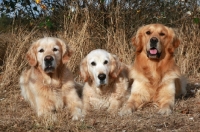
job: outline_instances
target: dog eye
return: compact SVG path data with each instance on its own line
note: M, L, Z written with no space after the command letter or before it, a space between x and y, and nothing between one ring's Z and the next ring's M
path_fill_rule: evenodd
M104 64L107 64L109 62L106 60L105 59Z
M160 36L164 36L166 34L162 33L159 33Z
M44 49L40 49L39 51L40 53L44 52Z
M152 33L149 31L147 31L146 34L149 35Z
M57 48L53 48L54 53L55 51L59 51L58 50Z
M96 63L95 62L91 62L92 67L93 66L96 66Z

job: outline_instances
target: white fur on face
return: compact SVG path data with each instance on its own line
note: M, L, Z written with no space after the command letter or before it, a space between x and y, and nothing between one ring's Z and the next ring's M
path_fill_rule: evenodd
M109 80L109 73L110 69L109 65L110 61L110 54L104 50L98 49L96 50L94 50L90 52L87 56L87 61L88 71L90 75L94 80L93 80L96 85L96 87L98 87L102 85L107 85ZM106 78L104 79L100 79L100 74L104 76Z
M55 39L51 38L43 38L45 39L41 39L37 44L38 44L36 51L37 49L37 60L39 64L45 72L45 68L46 70L47 66L45 64L45 57L47 56L51 56L53 58L51 67L54 69L56 69L60 62L61 58L61 47L56 43L58 43ZM50 71L46 71L47 73L52 72L54 71L48 70Z

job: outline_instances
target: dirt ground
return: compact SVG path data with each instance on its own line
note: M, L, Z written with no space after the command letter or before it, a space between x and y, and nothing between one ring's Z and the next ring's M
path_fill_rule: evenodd
M165 116L157 114L157 109L151 106L147 106L142 109L135 112L130 116L121 117L117 115L116 116L112 116L107 113L103 111L102 112L92 111L91 114L87 115L84 120L78 121L72 121L70 115L68 114L66 109L61 110L56 114L49 117L38 118L33 110L28 103L24 101L20 94L20 90L18 85L12 89L8 90L5 89L1 91L0 96L0 104L1 108L0 117L0 131L4 132L7 131L24 131L35 132L42 131L46 132L62 131L75 132L79 131L84 132L133 132L131 131L140 132L148 132L152 131L155 132L159 131L172 132L196 132L200 131L200 80L196 79L197 80L189 82L187 88L189 92L185 98L177 100L174 109L173 113L169 116Z

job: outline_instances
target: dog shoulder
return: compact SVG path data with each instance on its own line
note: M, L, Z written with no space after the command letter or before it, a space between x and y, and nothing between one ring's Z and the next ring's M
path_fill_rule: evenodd
M94 88L90 86L88 82L85 82L84 86L83 87L83 93L84 95L83 96L87 95L91 96L94 95L95 97L94 93L95 95L95 91Z
M32 68L28 69L26 69L21 73L20 80L19 81L20 85L27 84L29 81L31 76L32 70Z

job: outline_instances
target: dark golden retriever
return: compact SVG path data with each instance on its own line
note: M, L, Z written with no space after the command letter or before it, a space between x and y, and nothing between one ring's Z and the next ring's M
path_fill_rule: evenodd
M176 36L172 29L161 24L152 24L141 27L137 32L136 35L132 40L133 44L136 48L136 53L135 60L130 73L130 78L134 79L131 89L131 95L128 100L124 108L120 111L119 115L129 114L133 111L147 103L152 102L158 106L160 114L164 114L169 115L172 111L175 101L175 96L177 97L186 93L185 84L186 86L186 80L181 74L179 68L176 64L174 58L174 53L175 49L179 46L180 40Z

